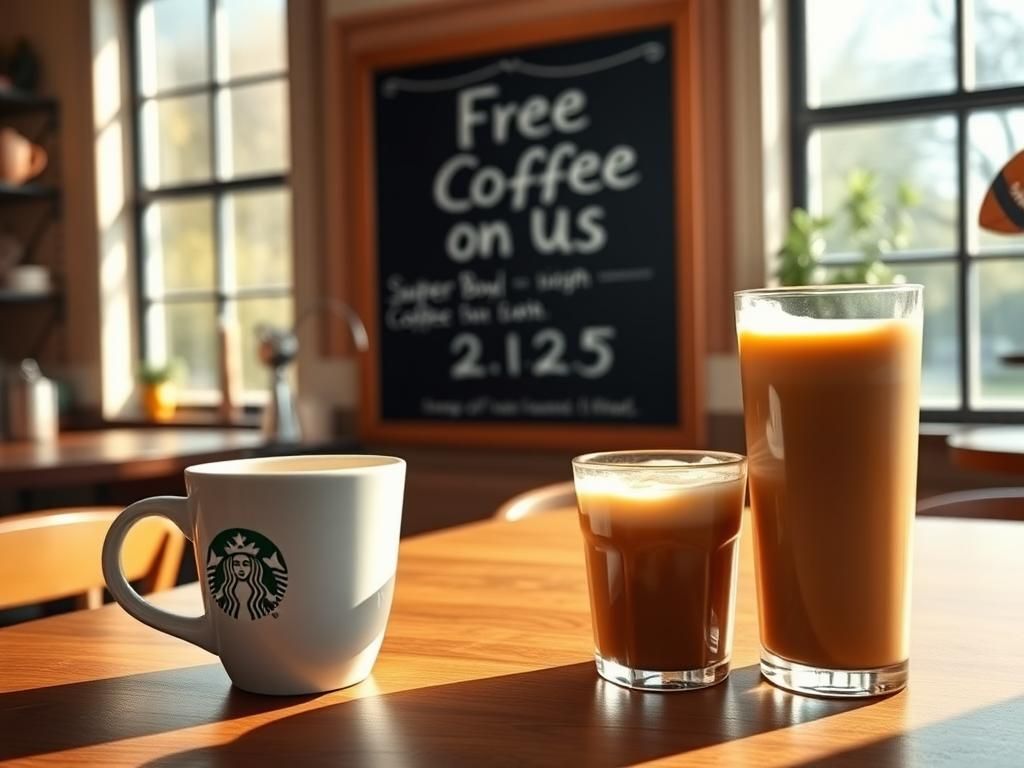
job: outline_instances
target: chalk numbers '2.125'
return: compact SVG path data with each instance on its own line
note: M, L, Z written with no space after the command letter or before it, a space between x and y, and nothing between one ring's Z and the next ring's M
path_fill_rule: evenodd
M460 332L452 338L448 349L454 358L449 373L452 380L462 380L504 376L515 378L523 376L541 377L565 377L574 375L588 379L598 379L609 373L613 367L615 356L612 344L616 334L613 326L588 326L582 328L574 344L570 344L564 332L556 328L543 328L531 334L509 332L504 335L501 349L487 349L479 335L471 332Z

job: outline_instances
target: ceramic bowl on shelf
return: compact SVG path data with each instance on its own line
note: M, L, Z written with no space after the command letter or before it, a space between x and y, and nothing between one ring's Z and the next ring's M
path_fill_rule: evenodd
M27 264L19 264L9 269L3 279L3 285L6 290L12 293L25 294L44 294L49 292L52 286L49 268L43 265Z

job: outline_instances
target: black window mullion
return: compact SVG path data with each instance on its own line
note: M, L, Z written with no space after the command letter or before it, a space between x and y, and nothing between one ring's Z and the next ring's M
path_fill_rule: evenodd
M147 316L153 301L149 296L145 275L144 215L146 206L138 199L138 192L144 188L143 177L143 151L140 122L141 104L137 104L130 121L134 165L133 176L135 181L134 220L135 273L136 295L138 300L140 329L138 344L139 360L148 361L149 347ZM129 4L130 15L128 40L129 76L129 86L132 96L132 103L136 103L137 94L141 91L139 77L140 77L138 29L139 0L132 0Z
M220 292L216 290L198 289L176 289L150 299L150 303L162 302L166 304L177 303L208 303L212 301L216 301Z
M170 304L179 303L202 303L235 301L249 299L272 298L288 298L291 294L292 284L275 284L277 285L243 286L225 290L187 289L176 289L146 300L149 304L158 303Z
M215 315L218 325L217 331L226 325L228 306L225 261L224 232L224 191L220 169L220 158L219 111L222 88L218 66L218 46L216 22L216 7L219 0L207 0L209 16L208 29L208 57L210 64L209 80L210 90L210 143L211 176L214 186L213 201L214 209L212 238L214 250L214 265L216 294ZM227 370L227 361L221 358L230 352L221 344L216 344L216 351L219 373ZM220 386L224 388L225 382L221 381Z
M287 80L289 73L285 72L269 72L219 80L212 78L206 82L169 87L149 94L143 94L136 89L134 97L136 102L136 109L146 102L200 95L213 95L220 88L226 87L235 88L241 88L269 83L280 80Z
M964 48L965 38L965 9L963 0L956 0L954 22L955 48L956 86L956 93L961 96L966 93L965 80L966 52Z
M957 323L959 352L960 412L966 416L971 412L972 397L970 372L973 353L970 343L971 336L969 326L971 314L970 266L968 259L967 237L968 177L967 173L969 145L967 109L961 104L957 110L957 179L959 198L957 209L957 237L958 263L957 267L958 311ZM966 94L964 71L966 65L965 36L965 9L963 0L956 0L954 25L957 93L961 100Z
M967 197L968 128L967 111L960 109L957 114L957 174L960 199L957 208L958 230L957 234L958 250L957 276L958 280L958 319L957 317L960 368L959 373L961 396L960 410L967 415L971 410L971 378L970 374L973 351L970 347L969 319L971 315L970 298L970 267L967 249Z
M163 199L194 196L211 195L221 192L230 192L279 187L284 189L288 186L289 176L285 174L268 175L243 177L221 181L213 180L209 182L187 183L149 189L140 188L137 193L139 199L146 203Z
M792 0L789 6L789 87L790 111L793 117L790 121L790 139L792 171L790 181L790 209L797 206L806 208L808 203L808 164L807 160L810 125L808 120L802 118L809 113L807 98L807 78L806 17L804 0Z
M239 287L225 294L226 298L236 301L251 299L262 299L285 298L290 297L292 290L292 285L275 285L271 286L247 287Z
M909 255L902 252L892 252L883 255L882 259L886 264L895 265L904 265L909 266L945 263L946 264L957 263L959 254L943 253L916 255Z
M209 124L210 146L211 179L215 182L220 178L218 165L217 104L218 99L216 47L216 6L217 0L207 0L208 22L207 28L208 86L210 90L209 105Z
M982 261L993 260L1018 260L1024 258L1024 250L1013 249L1011 250L992 250L985 252L981 252L971 255L968 260L968 263L975 264Z
M218 104L219 98L217 59L216 0L207 0L208 22L207 28L208 84L210 89L209 110L210 159L213 200L212 241L214 252L214 276L216 295L216 314L219 318L223 314L224 302L223 295L224 287L222 207L223 195L219 185L220 178L219 165ZM218 354L222 353L218 346Z
M874 122L919 116L928 116L937 113L965 108L979 109L1009 106L1019 106L1024 99L1024 86L1011 86L1002 88L973 91L953 91L943 94L912 98L836 105L812 108L806 107L793 114L793 120L798 123L819 125L864 122ZM794 109L800 110L798 104Z

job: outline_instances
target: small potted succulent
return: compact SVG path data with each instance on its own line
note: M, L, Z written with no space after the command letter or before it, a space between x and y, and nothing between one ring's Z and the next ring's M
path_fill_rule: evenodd
M176 411L178 398L175 380L176 366L172 363L157 364L147 363L140 368L139 378L142 388L142 407L145 415L150 421L163 422L172 420Z

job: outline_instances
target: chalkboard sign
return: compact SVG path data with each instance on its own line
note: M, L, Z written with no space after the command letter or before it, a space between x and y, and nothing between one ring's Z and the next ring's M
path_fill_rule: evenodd
M394 67L383 57L366 66L368 206L363 240L365 307L374 343L364 388L373 413L363 414L369 437L440 436L453 440L514 435L539 444L556 435L582 445L578 429L628 440L628 432L660 442L695 436L696 369L695 243L684 201L693 149L679 123L689 123L691 106L681 100L690 52L680 28L683 3L670 15L634 13L633 23L587 30L584 23L504 32L489 51L477 51L479 38L447 47L444 59L397 55Z

